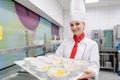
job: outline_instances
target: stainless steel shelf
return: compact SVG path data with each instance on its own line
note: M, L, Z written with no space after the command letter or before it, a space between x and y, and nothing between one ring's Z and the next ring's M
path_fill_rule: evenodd
M100 53L100 68L105 69L113 69L114 73L115 72L116 62L115 53Z

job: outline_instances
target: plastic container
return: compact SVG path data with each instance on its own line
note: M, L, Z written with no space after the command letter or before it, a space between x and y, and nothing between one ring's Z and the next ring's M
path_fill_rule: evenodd
M118 43L118 52L120 52L120 43Z

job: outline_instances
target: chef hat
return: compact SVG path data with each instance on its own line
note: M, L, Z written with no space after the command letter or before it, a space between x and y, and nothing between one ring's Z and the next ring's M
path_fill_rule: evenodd
M71 0L70 11L70 23L72 21L76 21L85 22L86 12L85 5L85 1L83 0Z

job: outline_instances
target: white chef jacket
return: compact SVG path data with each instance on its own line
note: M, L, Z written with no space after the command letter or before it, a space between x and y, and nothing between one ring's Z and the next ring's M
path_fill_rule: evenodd
M84 37L83 40L81 40L78 44L78 46L75 58L73 59L85 60L90 62L90 66L89 64L88 69L90 69L94 71L95 73L95 79L93 80L98 80L99 68L100 68L99 63L99 53L98 46L96 42L86 37ZM61 56L69 58L71 54L72 50L73 47L75 42L73 38L73 37L69 38L68 38L64 40L63 41L59 47L58 48L55 54Z

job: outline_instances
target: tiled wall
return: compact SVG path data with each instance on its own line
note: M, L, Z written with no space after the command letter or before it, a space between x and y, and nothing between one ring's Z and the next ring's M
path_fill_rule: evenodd
M91 38L92 35L90 34L92 33L91 30L98 29L103 29L101 30L108 29L113 29L113 25L114 26L118 24L120 24L120 5L112 5L110 6L99 7L93 8L88 8L87 11L87 25L85 30L87 35Z
M112 29L114 25L120 24L120 5L111 5L107 6L99 7L87 8L87 13L86 22L87 20L86 25L85 32L87 36L91 38L92 37L92 33L91 31L95 29ZM69 19L69 11L65 11L64 14L65 14L64 17L64 28L63 26L64 30L64 38L69 37L72 35L71 30L70 32Z

